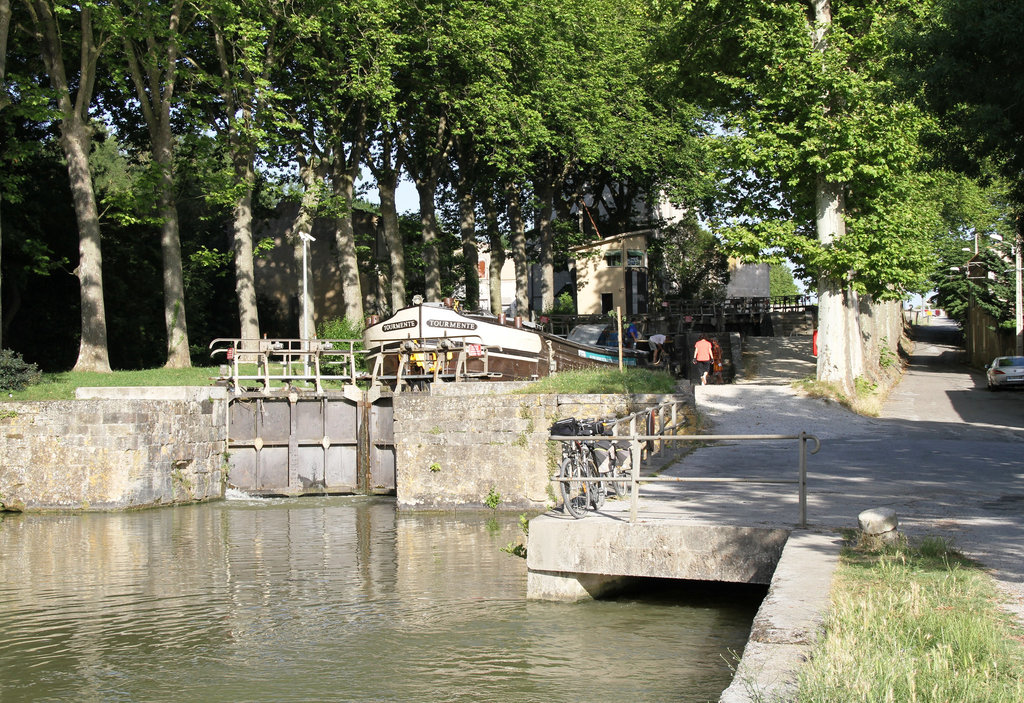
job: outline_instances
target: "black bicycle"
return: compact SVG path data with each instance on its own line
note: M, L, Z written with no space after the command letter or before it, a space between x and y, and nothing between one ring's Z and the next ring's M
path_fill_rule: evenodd
M607 492L604 482L599 480L600 476L591 442L580 440L562 441L562 456L558 476L564 511L578 519L584 517L587 511L600 509L604 504ZM604 423L594 420L579 420L570 418L556 422L552 429L552 434L557 435L579 437L591 437L604 433Z
M606 492L618 497L623 497L629 493L629 468L631 464L631 454L627 447L629 443L621 443L614 439L609 440L600 440L594 443L591 450L598 471L598 475L613 480L602 483L605 487ZM606 436L612 433L612 424L606 424L602 434Z

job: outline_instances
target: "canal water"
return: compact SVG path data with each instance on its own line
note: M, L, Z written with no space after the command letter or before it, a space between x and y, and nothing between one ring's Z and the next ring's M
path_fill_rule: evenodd
M268 500L233 500L194 506L111 514L41 515L0 514L0 701L507 701L547 703L587 701L715 701L729 681L763 590L653 582L614 600L569 604L525 601L526 562L500 549L523 538L515 514L407 514L396 511L393 500L365 496Z

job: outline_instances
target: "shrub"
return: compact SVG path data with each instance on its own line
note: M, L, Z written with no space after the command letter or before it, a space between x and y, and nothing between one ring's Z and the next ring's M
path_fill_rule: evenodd
M550 315L575 315L576 311L572 296L569 292L564 292L555 298L553 307L542 314Z
M363 338L364 326L362 322L345 318L333 318L322 321L318 326L317 331L318 339L351 339L360 340Z
M0 350L0 389L5 390L19 391L38 382L41 378L41 374L36 364L25 362L20 355L10 350Z
M357 352L364 349L363 339L364 325L362 321L343 318L332 318L322 321L317 328L317 335L319 339L341 339L358 340L352 348ZM365 356L357 353L356 364L358 369L363 371L367 370ZM341 362L325 363L325 370L333 372Z

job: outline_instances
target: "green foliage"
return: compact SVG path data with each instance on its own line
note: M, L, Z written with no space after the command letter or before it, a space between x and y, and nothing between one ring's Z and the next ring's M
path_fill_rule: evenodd
M568 292L563 292L555 298L554 304L552 308L544 312L545 315L572 315L576 314L576 310L572 295Z
M769 269L769 288L771 297L782 296L794 296L799 295L800 291L795 281L791 270L785 264L779 263L772 263Z
M435 461L428 466L428 470L433 473L441 472L441 467L440 463Z
M692 218L679 223L665 226L650 243L649 254L655 274L661 278L658 287L669 292L671 296L686 300L719 300L725 297L725 285L728 280L728 260L716 238Z
M25 362L21 355L8 349L2 349L0 353L0 390L11 391L20 391L39 382L41 375L36 364Z
M901 92L890 70L894 36L915 10L908 0L885 4L834 3L826 43L816 46L811 38L816 28L804 4L751 0L735 3L682 2L674 13L682 71L699 73L716 107L717 133L711 142L719 160L722 192L709 208L711 230L723 240L727 249L749 260L775 260L782 255L813 277L827 274L882 298L920 285L930 254L919 225L928 204L915 197L925 156L919 140L930 124L911 96ZM825 184L839 185L845 199L845 235L821 242L816 231L817 193ZM696 42L708 47L695 52L685 50Z
M1024 19L1024 5L1018 2L987 2L983 0L936 0L908 53L917 71L909 77L923 88L928 106L935 112L942 125L941 137L935 141L936 149L951 168L974 175L982 174L993 166L1010 182L1015 205L1019 208L1024 202L1024 118L1019 107L1020 96L1024 90L1024 77L1019 69L1024 57L1024 46L1010 38L1007 28L1020 26Z
M336 339L359 340L358 349L362 349L362 342L365 326L363 321L344 318L332 318L321 321L317 328L317 334L319 339Z
M500 505L502 499L500 495L492 485L484 501L484 505L494 510Z
M890 349L888 339L887 337L883 337L880 341L879 350L879 366L883 369L887 369L896 365L898 360L897 354Z
M523 542L512 542L501 548L501 551L525 559L527 556L527 545ZM528 538L529 530L529 517L524 513L519 515L518 519L520 528L525 538Z

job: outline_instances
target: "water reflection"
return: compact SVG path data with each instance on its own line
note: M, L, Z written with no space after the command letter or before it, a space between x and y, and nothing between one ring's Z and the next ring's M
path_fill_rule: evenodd
M729 681L728 654L742 649L758 593L689 590L575 605L525 602L525 562L499 550L520 537L517 517L396 514L392 501L370 497L297 500L241 501L133 513L48 516L7 515L0 520L0 700L205 701L466 701L715 700Z

